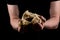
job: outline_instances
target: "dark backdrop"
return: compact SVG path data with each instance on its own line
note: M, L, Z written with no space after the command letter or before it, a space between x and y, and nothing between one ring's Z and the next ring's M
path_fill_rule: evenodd
M17 40L20 39L21 36L21 39L25 38L25 39L27 39L27 37L31 39L33 38L33 39L37 39L38 40L38 39L42 39L43 38L44 39L44 37L48 37L49 39L51 38L51 39L55 36L56 38L58 35L57 35L59 31L59 29L56 30L44 30L40 32L37 32L37 33L35 32L30 33L29 35L27 34L28 36L26 37L26 34L25 35L23 33L20 35L20 33L17 32L18 32L12 29L11 25L10 24L9 14L8 13L6 2L5 0L0 0L0 33L2 33L4 35L3 37L7 36L8 37L8 36L11 36L11 38L16 37L14 39L17 39ZM30 35L30 34L33 34L33 35ZM29 36L31 36L30 38ZM46 40L47 38L45 38ZM49 35L52 34L52 35ZM8 34L6 35L6 34ZM18 37L18 36L20 36ZM50 37L50 36L52 36ZM47 15L46 15L47 16ZM11 35L12 34L12 35ZM48 36L49 36L49 37ZM7 39L7 38L6 38ZM54 39L55 39L55 38Z

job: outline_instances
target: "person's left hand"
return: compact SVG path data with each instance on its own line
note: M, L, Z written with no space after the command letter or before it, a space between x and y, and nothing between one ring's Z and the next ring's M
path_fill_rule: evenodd
M42 22L37 24L41 27L42 31L43 30L44 26L45 21L46 23L46 18L45 18L42 16L38 17L42 19Z

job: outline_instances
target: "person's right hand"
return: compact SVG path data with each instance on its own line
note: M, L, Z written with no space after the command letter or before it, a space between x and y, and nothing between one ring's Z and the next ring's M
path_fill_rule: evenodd
M10 23L13 29L18 30L16 31L20 32L21 26L19 26L19 23L20 19L13 19L9 21L11 22Z
M44 23L46 22L46 18L42 16L40 16L38 17L42 19L42 22L40 23L38 23L42 30L43 30L44 26L45 28Z

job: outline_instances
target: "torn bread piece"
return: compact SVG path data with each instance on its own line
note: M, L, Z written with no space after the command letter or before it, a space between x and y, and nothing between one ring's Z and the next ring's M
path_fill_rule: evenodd
M41 18L38 17L41 16L35 13L29 12L28 10L24 12L22 16L22 20L21 18L22 22L22 23L19 24L24 25L29 25L30 23L34 24L43 22L42 21Z

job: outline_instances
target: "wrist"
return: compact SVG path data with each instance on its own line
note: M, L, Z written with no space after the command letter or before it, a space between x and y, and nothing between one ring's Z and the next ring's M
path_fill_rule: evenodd
M10 17L10 20L19 19L21 18L18 17Z

